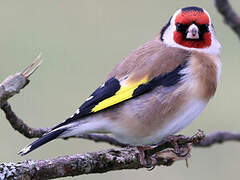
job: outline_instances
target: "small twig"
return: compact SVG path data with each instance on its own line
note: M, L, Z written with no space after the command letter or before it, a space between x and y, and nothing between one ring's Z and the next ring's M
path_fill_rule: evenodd
M4 111L6 118L9 122L13 128L22 134L26 137L28 138L32 138L41 137L44 133L48 132L49 129L47 128L32 128L30 127L26 124L19 118L17 116L12 110L12 109L9 103L7 102L5 102L1 107L2 110Z
M43 62L41 52L35 59L33 62L33 63L23 70L21 74L27 79L38 69L42 62Z
M201 142L194 144L195 147L208 147L218 143L219 144L221 144L228 141L240 141L240 133L234 133L223 131L217 131L219 132L215 132L207 135L206 136Z
M24 88L29 82L29 79L28 79L31 75L31 74L37 70L40 65L42 61L41 59L41 55L39 55L31 65L26 68L21 72L14 74L16 75L11 75L3 81L0 85L0 106L1 106L10 98L16 94L20 92L20 90Z
M232 29L238 36L240 39L240 17L234 10L230 4L228 0L215 0L215 5L219 12L224 18L224 22L232 28Z

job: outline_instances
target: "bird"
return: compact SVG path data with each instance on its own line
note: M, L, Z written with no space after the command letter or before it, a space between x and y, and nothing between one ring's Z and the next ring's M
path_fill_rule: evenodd
M25 155L39 147L57 138L65 138L84 134L99 133L110 133L119 142L136 146L141 152L141 147L158 143L166 137L175 134L187 126L199 116L215 93L221 72L220 50L221 46L217 38L210 16L206 10L202 8L194 6L190 6L179 9L175 12L157 35L151 40L145 43L131 53L117 65L113 69L108 75L104 83L97 88L76 111L73 115L54 127L47 133L20 151L19 155ZM140 153L141 158L145 157ZM144 159L140 161L144 164Z

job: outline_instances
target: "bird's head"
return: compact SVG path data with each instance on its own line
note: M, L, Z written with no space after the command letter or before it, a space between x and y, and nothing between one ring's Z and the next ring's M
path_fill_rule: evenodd
M194 50L211 53L217 54L219 53L220 45L216 37L213 25L210 17L207 11L201 8L197 7L186 7L176 11L169 21L163 28L161 32L161 39L165 44L169 46L183 48L189 50Z

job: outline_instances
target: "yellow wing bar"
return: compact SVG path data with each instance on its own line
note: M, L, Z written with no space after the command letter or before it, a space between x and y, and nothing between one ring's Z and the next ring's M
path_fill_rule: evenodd
M96 105L92 110L92 112L96 112L102 110L106 108L114 105L131 98L133 97L133 93L136 88L140 85L145 83L148 82L148 78L146 77L141 80L142 81L134 82L130 82L125 85L121 86L119 90L112 96L106 99L105 99Z

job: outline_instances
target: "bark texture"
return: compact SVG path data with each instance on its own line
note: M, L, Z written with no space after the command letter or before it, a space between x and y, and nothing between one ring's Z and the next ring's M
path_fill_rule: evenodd
M104 173L109 171L125 169L138 169L144 167L139 163L138 152L135 148L122 148L120 149L111 149L103 151L91 153L81 154L75 154L77 155L59 157L55 159L48 160L32 161L26 161L18 163L6 163L0 164L0 180L4 179L31 180L54 179L59 177L74 176L85 174L98 173ZM171 152L169 151L164 153L158 157L157 165L171 165L175 161L181 159Z

